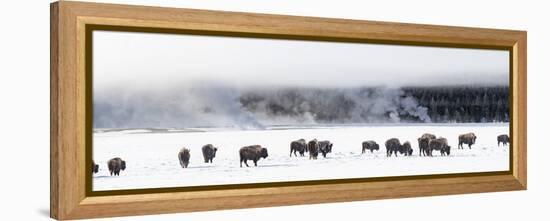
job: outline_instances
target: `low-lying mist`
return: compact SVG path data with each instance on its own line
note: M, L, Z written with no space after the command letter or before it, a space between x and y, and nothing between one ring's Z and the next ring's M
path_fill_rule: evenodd
M427 113L428 108L420 105L414 97L406 95L402 89L383 87L352 88L240 88L218 85L198 84L160 90L95 90L93 99L94 103L93 128L177 128L200 127L232 127L244 129L260 129L270 125L340 124L359 123L367 123L432 122Z

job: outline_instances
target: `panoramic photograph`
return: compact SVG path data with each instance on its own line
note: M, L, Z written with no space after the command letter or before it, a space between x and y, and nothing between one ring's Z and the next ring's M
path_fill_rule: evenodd
M508 171L510 166L509 51L503 50L317 41L112 31L94 30L93 35L93 88L92 191L99 191L303 181Z

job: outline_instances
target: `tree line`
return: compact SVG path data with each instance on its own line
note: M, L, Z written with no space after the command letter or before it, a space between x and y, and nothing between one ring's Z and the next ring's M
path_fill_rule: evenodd
M454 86L452 87L414 87L392 88L370 87L340 89L334 88L323 89L303 88L251 91L241 94L238 100L244 109L255 115L266 115L272 117L293 117L297 119L311 118L317 123L369 123L392 122L406 122L411 123L422 122L445 123L454 122L458 123L509 122L509 86Z
M463 123L482 122L509 122L510 118L509 113L509 86L493 86L491 87L414 87L402 88L406 96L411 96L415 98L420 105L428 108L428 114L433 122L459 122Z

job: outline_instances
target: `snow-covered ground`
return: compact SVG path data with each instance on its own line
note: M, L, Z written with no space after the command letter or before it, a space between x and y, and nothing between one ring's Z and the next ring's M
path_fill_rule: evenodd
M420 124L302 127L274 127L263 130L236 130L219 128L175 130L95 130L93 137L93 159L100 167L99 173L93 175L93 190L113 190L229 184L352 178L454 173L496 171L505 171L509 169L509 147L497 146L496 137L501 134L508 134L509 125L502 123L496 124ZM325 140L329 140L334 143L333 150L326 158L320 157L316 160L309 160L306 153L305 157L289 157L290 142L299 138ZM448 138L451 148L451 155L441 157L438 152L434 152L434 157L419 157L417 138L425 132ZM268 148L269 158L259 160L257 168L249 161L250 168L240 168L238 151L241 146L259 144ZM402 142L410 141L414 150L413 156L386 157L384 142L391 137L398 137ZM114 157L120 157L126 161L127 168L119 177L109 176L107 161ZM457 135L473 131L477 136L477 142L470 151L467 146L462 150L457 149ZM219 148L212 165L203 162L201 147L208 142ZM177 155L180 149L184 146L191 149L190 166L185 169L180 167ZM361 154L361 142L367 140L374 140L381 146L378 152Z

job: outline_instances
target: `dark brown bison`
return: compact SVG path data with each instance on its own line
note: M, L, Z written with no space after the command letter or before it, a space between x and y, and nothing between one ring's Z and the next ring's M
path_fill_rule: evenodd
M126 163L120 158L116 157L108 161L108 168L112 177L113 173L115 176L119 176L121 169L123 172L126 168Z
M385 142L385 145L387 153L387 157L390 157L394 152L396 157L398 152L401 146L399 139L395 138L391 138Z
M428 144L431 139L436 139L436 136L432 134L426 133L419 138L418 139L419 152L419 156L423 156L421 155L427 156Z
M326 141L326 140L324 141L320 141L318 142L319 148L319 150L325 159L327 154L332 152L332 149L333 145L330 141Z
M212 144L207 144L202 147L202 153L204 158L204 162L207 163L212 163L214 158L215 158L218 148L213 146Z
M258 163L259 159L264 158L264 159L268 157L268 153L267 148L263 148L262 146L258 145L254 145L250 146L247 146L243 147L239 150L240 160L240 167L242 167L242 165L243 161L248 168L250 166L247 164L247 160L251 160L253 161L255 166L257 166L257 161Z
M400 153L405 155L406 156L411 156L413 152L413 150L409 141L407 141L401 145L400 149L399 150Z
M362 153L364 153L367 151L365 150L370 150L371 154L374 150L378 151L379 150L379 146L375 141L371 140L367 141L362 142Z
M304 156L304 152L307 152L307 145L305 140L303 139L298 139L300 140L293 141L291 142L290 147L290 155L291 157L293 153L296 157L297 156L296 153L297 152L301 155L299 156Z
M458 140L458 145L459 149L463 149L463 144L467 144L470 150L473 143L474 145L477 137L474 133L465 133L467 134L463 134L459 135Z
M503 135L499 135L497 138L497 144L499 147L501 142L504 145L502 146L507 145L508 145L509 141L509 136L506 134L501 134Z
M189 164L190 156L190 149L184 147L179 151L178 156L178 158L181 166L183 167L181 168L187 168Z
M440 151L440 152L442 156L446 155L450 155L450 146L449 146L446 138L440 137L439 138L430 140L429 143L428 151L428 156L432 156L432 152L433 150Z
M412 153L413 151L409 141L404 142L406 143L401 144L398 138L392 138L388 140L385 143L387 154L388 157L390 157L394 152L396 157L398 152L405 155L406 156L410 156Z
M316 139L312 139L314 140L309 141L307 145L307 146L309 153L309 159L317 159L319 152L319 144L317 140Z
M98 173L99 167L99 166L97 163L96 165L94 161L92 161L92 173L95 174L93 173Z

